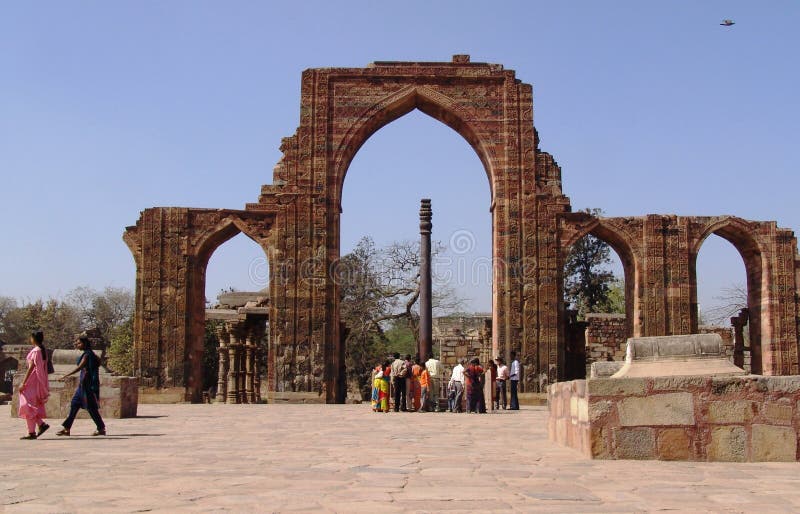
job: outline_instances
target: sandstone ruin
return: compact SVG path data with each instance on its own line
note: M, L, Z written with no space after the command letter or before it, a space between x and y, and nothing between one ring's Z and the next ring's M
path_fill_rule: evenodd
M275 168L271 184L263 186L258 200L241 210L158 207L144 210L135 226L128 227L123 236L136 262L135 371L144 386L180 392L189 401L201 400L205 273L209 257L223 243L242 231L264 249L270 264L267 384L269 391L315 393L329 403L344 401L344 349L337 286L332 274L340 254L339 229L343 181L351 160L364 142L381 127L417 108L463 135L478 155L490 180L493 241L493 284L491 340L493 354L506 356L514 349L524 360L523 390L538 391L541 384L566 379L566 314L562 299L563 264L571 246L589 233L610 244L623 261L626 287L625 336L657 336L698 333L696 258L705 238L714 233L730 241L740 253L746 266L752 371L764 375L798 374L798 260L795 234L771 221L749 221L730 215L693 217L655 214L607 219L571 211L570 200L562 191L561 170L552 156L540 149L533 118L532 87L500 64L472 63L468 55L456 55L451 62L375 62L364 68L310 68L302 73L299 128L281 142L282 158Z

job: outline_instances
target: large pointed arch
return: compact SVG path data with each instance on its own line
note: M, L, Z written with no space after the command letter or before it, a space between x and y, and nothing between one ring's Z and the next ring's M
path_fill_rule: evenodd
M494 200L494 157L491 151L479 137L469 122L471 115L453 99L427 86L407 86L376 103L363 112L344 135L334 153L333 168L335 172L334 195L338 200L340 209L344 181L351 162L362 146L372 135L383 127L416 109L441 122L459 133L475 151L484 167L490 187L490 197Z

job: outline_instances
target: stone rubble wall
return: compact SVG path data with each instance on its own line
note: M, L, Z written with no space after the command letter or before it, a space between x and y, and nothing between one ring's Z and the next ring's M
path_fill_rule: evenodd
M434 353L448 372L463 358L468 361L477 357L485 367L490 359L494 357L491 354L491 340L484 331L485 323L491 319L491 315L474 315L470 316L455 316L437 317L433 319L433 340Z
M798 434L800 430L800 376L773 377L748 375L732 377L687 376L580 380L551 384L548 393L550 439L575 449L592 458L605 459L648 459L702 461L798 461Z
M593 361L624 361L626 348L627 332L626 317L622 314L586 314L586 321L587 325L585 333L587 370Z

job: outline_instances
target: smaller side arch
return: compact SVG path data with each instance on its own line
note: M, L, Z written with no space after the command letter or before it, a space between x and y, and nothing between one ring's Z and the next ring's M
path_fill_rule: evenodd
M641 258L640 241L633 239L629 234L617 225L617 218L600 218L584 213L571 213L562 218L562 235L560 243L561 252L559 269L563 270L564 263L572 246L585 236L591 235L610 245L622 261L625 283L626 331L629 337L642 335L642 323L640 311L641 269ZM563 298L563 286L564 282L563 278L559 282L559 298ZM560 312L560 326L563 322L565 314Z
M212 255L220 246L240 233L244 234L262 248L271 268L272 263L269 259L269 247L272 218L267 216L255 216L251 219L240 213L222 211L213 216L207 212L198 213L193 225L194 231L191 244L193 251L188 258L187 303L187 309L189 316L189 334L186 346L186 358L187 394L194 402L200 398L203 379L202 362L204 350L206 297L205 292L207 266Z
M693 332L697 332L699 321L697 290L697 258L703 244L711 234L716 234L731 243L743 259L747 280L747 306L749 314L749 330L751 350L751 369L754 374L762 374L762 340L764 336L761 328L768 325L763 319L762 299L770 293L764 290L764 285L769 283L769 269L762 256L762 249L757 239L753 234L756 228L753 223L734 216L725 216L718 218L712 218L701 227L694 238L690 255L690 275L691 327Z

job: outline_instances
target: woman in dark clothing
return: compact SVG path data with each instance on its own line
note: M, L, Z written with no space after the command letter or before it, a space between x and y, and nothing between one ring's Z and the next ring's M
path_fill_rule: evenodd
M479 360L475 357L470 363L465 372L465 376L467 377L469 392L468 412L478 412L485 413L486 411L483 391L484 385L484 370L479 364Z
M71 427L80 408L86 409L95 423L97 430L91 435L95 436L106 435L106 428L99 412L99 360L92 350L90 340L84 335L75 340L76 348L83 351L77 362L77 368L60 379L62 380L80 371L78 387L72 399L70 413L62 424L64 428L55 434L59 436L69 436Z

